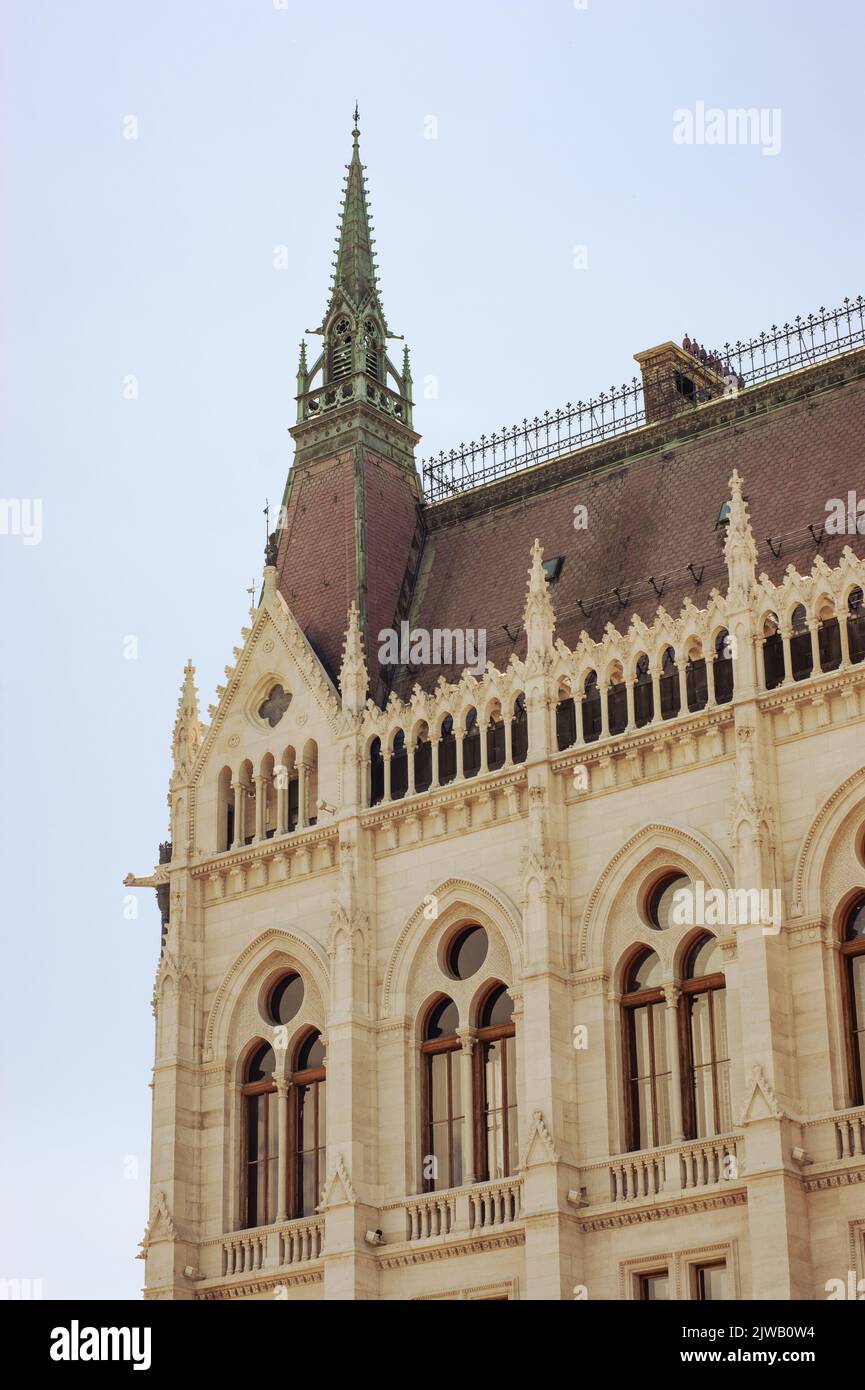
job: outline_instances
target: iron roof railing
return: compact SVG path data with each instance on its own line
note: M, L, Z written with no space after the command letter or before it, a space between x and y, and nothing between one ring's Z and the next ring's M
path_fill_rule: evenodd
M642 382L636 379L589 399L521 422L422 461L422 475L426 500L435 502L481 486L544 461L576 451L607 438L639 428L646 423ZM709 353L700 350L700 359L720 362L748 388L865 345L865 299L861 294L853 300L846 298L838 308L820 310L747 340L724 344L722 351Z

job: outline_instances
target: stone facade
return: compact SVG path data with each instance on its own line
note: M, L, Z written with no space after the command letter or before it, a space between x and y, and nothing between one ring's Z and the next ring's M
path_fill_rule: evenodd
M331 460L339 479L336 532L352 542L340 635L327 605L315 617L341 665L309 637L310 594L297 594L303 629L289 599L305 568L285 533L206 726L201 722L192 666L186 668L173 739L170 858L133 885L157 887L169 917L152 1000L156 1019L150 1218L142 1245L148 1299L636 1299L642 1273L666 1271L670 1298L694 1298L697 1267L724 1261L728 1298L824 1299L827 1280L865 1279L865 1118L847 1064L840 946L842 915L865 885L865 652L849 597L865 586L861 541L771 578L762 572L740 474L730 477L721 582L700 600L566 643L556 636L555 588L546 581L539 541L518 560L526 575L520 646L504 664L373 702L370 666L378 617L398 604L401 565L390 564L380 587L368 536L386 530L368 481L379 468L407 551L413 530L404 507L413 440L409 413L377 421L371 406L354 402L330 426L306 412L297 428L295 510ZM782 907L777 922L711 924L722 954L729 1030L730 1124L709 1138L684 1137L681 974L693 926L655 930L646 914L646 891L664 875L677 872L714 890L778 890ZM648 1150L628 1147L621 1018L625 968L640 942L659 955L672 1086L671 1140ZM517 1162L512 1171L475 1180L478 1005L491 981L508 986L516 1025ZM458 1008L464 1180L460 1187L425 1190L420 1043L430 1003L447 994ZM288 1219L286 1150L295 1042L314 1028L326 1047L326 1153L316 1209ZM275 1046L280 1210L268 1225L244 1226L242 1071L257 1044ZM471 979L450 979L442 953L456 930L471 922L486 929L489 953ZM263 1009L271 983L289 970L303 977L304 1003L279 1037ZM622 720L602 698L598 737L588 737L579 712L589 671L600 689L622 692ZM464 764L471 710L480 728L503 726L504 756L491 757L482 735L478 770ZM778 626L784 679L767 682L765 647ZM637 718L638 670L652 690L651 718ZM416 750L426 743L432 777L416 790ZM364 473L363 526L346 519ZM404 747L408 785L396 794L393 769ZM693 671L704 661L705 699L694 698ZM571 738L561 736L569 699L577 712ZM447 740L455 740L455 764L441 758ZM407 364L399 391L411 400ZM838 656L826 659L832 627ZM306 374L298 398L311 401Z

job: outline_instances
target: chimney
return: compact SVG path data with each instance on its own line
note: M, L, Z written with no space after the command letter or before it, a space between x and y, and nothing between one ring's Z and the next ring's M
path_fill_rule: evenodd
M686 335L681 346L668 342L634 355L641 368L646 422L650 423L677 415L684 410L725 395L731 395L744 388L745 382L717 355L709 352Z

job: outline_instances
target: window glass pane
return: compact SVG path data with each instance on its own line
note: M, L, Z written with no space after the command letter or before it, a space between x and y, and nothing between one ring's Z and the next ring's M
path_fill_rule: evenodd
M865 1029L865 955L859 955L852 958L851 971L853 990L853 1006L854 1028L858 1030Z
M303 1071L318 1068L324 1066L324 1049L320 1033L314 1032L305 1039L298 1051L295 1066L295 1071Z
M857 940L865 937L865 900L855 908L848 917L847 927L845 935L847 940Z
M720 1129L720 1133L729 1133L733 1128L730 1086L730 1061L719 1063L716 1069L717 1079Z
M717 938L711 937L698 942L691 953L686 972L687 978L699 978L703 976L722 972L723 962L720 948Z
M248 1062L246 1072L246 1083L252 1083L271 1079L276 1068L276 1061L274 1051L268 1044L264 1044L253 1055Z
M697 1275L698 1298L702 1301L714 1301L725 1300L727 1296L726 1288L727 1282L726 1273L726 1264L716 1264L698 1268Z
M638 1077L644 1077L648 1075L650 1068L649 1045L649 1011L647 1007L631 1010L633 1045L633 1076Z
M691 1040L693 1065L697 1068L703 1066L711 1060L711 1050L708 994L700 994L691 997Z
M651 950L642 956L630 967L625 985L625 992L629 993L638 991L644 988L657 987L661 982L662 973L659 957Z
M304 987L302 978L297 973L283 977L276 985L271 994L269 1010L272 1021L277 1024L287 1023L296 1016L300 1009L304 996Z
M452 974L458 979L463 980L468 979L478 971L487 955L488 945L487 934L481 926L472 926L459 933L450 947L448 964Z
M481 1027L503 1027L511 1022L514 1008L513 1002L505 986L500 986L490 994L483 1007L481 1021Z
M640 1282L642 1301L669 1301L669 1275L665 1272L656 1274L642 1275Z
M451 999L445 998L434 1007L429 1016L425 1031L425 1038L430 1041L442 1037L450 1037L455 1035L459 1022L459 1017L457 1007Z

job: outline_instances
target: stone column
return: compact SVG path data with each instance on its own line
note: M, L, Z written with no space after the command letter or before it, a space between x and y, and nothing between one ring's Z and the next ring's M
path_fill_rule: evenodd
M488 725L481 723L480 713L478 710L478 725L480 741L480 764L478 776L482 777L489 771L488 762L488 752L487 739Z
M382 753L383 765L383 802L389 802L391 799L391 773L392 753L388 751Z
M280 763L276 770L277 808L277 827L276 834L280 836L286 834L288 830L288 769Z
M461 722L460 726L454 725L454 735L456 742L456 780L462 780L464 777L464 751L463 742L464 732Z
M308 823L307 804L308 773L309 769L306 761L301 761L298 766L298 812L297 829L301 830L307 827Z
M652 724L656 724L662 722L662 718L660 688L660 670L653 664L651 669L653 712Z
M816 618L812 618L808 624L811 642L812 662L812 676L818 676L821 672L821 661L819 647L819 622Z
M439 772L439 751L441 739L439 735L434 735L430 737L431 751L431 777L430 790L438 789L440 785Z
M471 1185L475 1180L474 1134L473 1053L476 1042L473 1029L457 1029L457 1035L461 1044L459 1061L460 1071L460 1079L464 1117L463 1128L463 1185Z
M255 776L256 795L255 802L255 841L259 842L265 840L267 792L268 780L262 773Z
M676 664L678 672L680 700L680 716L688 714L687 681L687 660L678 660Z
M246 794L244 785L239 780L233 785L234 795L234 838L231 848L236 849L243 847L245 835L245 802Z
M793 681L792 663L791 650L791 629L786 625L781 629L784 663L784 676L783 685L790 685Z
M275 1076L278 1098L277 1104L278 1126L278 1177L277 1222L285 1222L288 1218L288 1184L289 1154L288 1150L289 1134L288 1118L289 1110L289 1095L292 1085L291 1081L282 1077Z
M682 1061L679 1042L679 1017L678 1010L681 993L673 981L667 981L663 987L666 1002L665 1013L666 1035L667 1049L670 1061L671 1083L671 1139L673 1143L680 1143L684 1141L683 1110L682 1099L683 1091Z
M626 678L626 692L627 714L626 732L630 732L634 730L635 726L634 689L634 681L631 675Z
M849 635L846 612L838 613L838 621L841 652L841 665L840 669L848 669L851 664L850 658Z
M407 743L406 742L407 758L407 788L406 795L407 797L415 795L415 758L416 742Z
M512 754L512 719L506 716L503 711L503 716L505 731L505 766L510 767L513 761Z
M602 685L599 678L598 685L598 689L600 697L601 713L601 729L600 738L605 739L609 734L609 714L608 701L609 687L605 684Z

